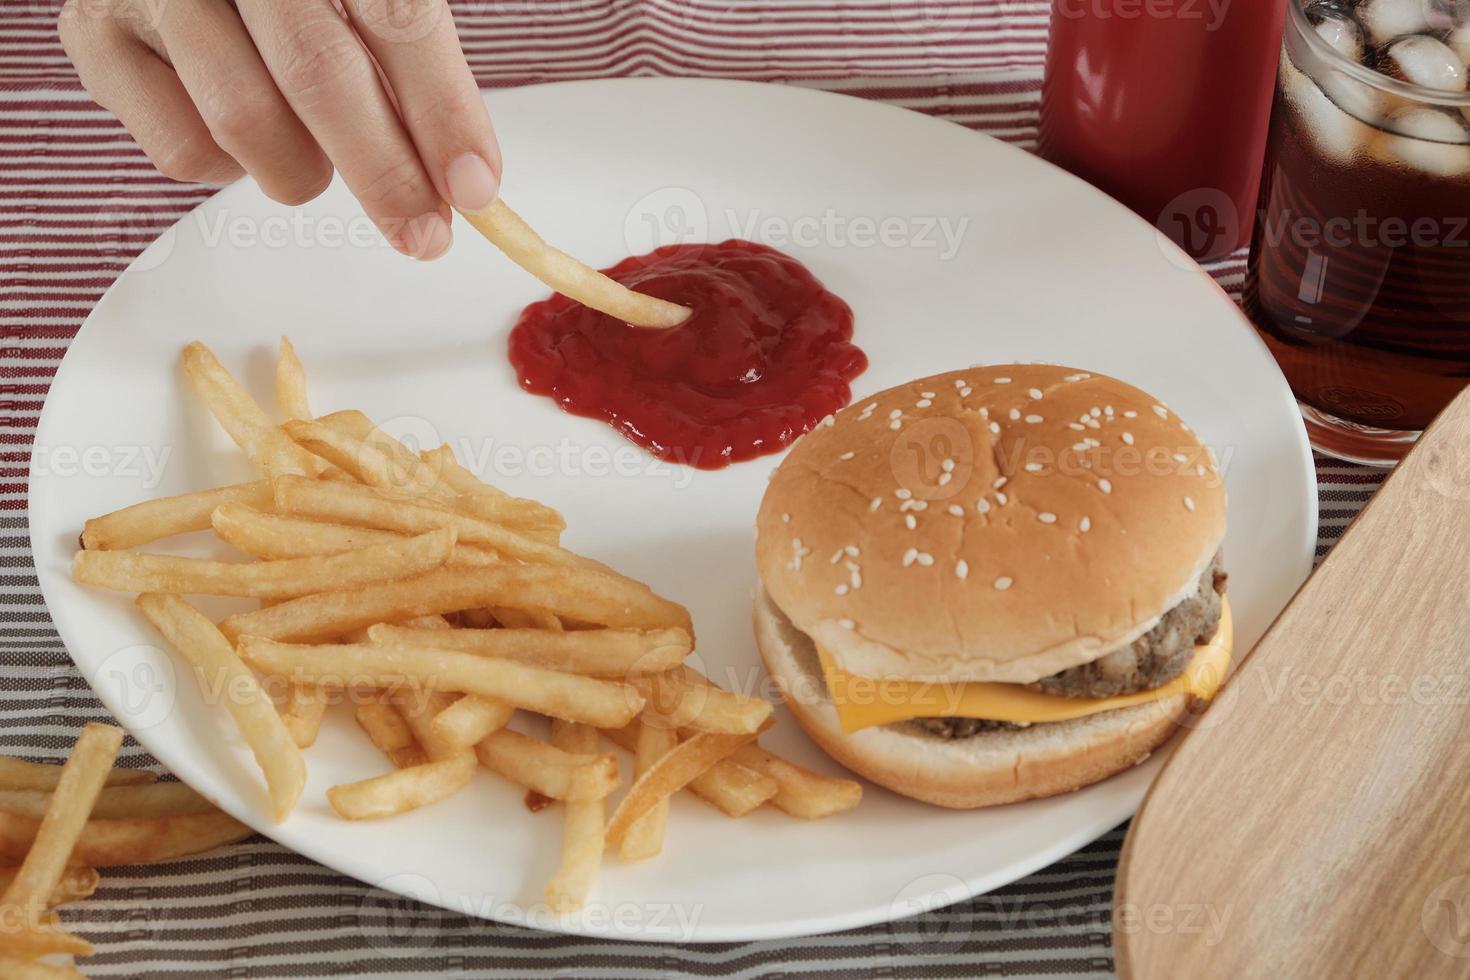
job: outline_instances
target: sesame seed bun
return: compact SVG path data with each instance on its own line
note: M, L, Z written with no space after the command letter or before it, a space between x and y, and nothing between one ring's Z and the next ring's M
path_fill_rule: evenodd
M801 438L774 474L757 515L757 562L762 581L776 607L848 672L882 678L1027 683L1091 661L1133 642L1190 593L1220 547L1225 529L1225 493L1215 458L1178 417L1149 394L1113 378L1055 365L1005 365L966 369L915 381L859 401Z
M1068 792L1099 781L1141 762L1170 736L1190 707L1187 693L1077 719L948 740L926 734L911 725L884 725L844 734L826 690L811 638L794 628L763 591L756 596L755 627L758 646L768 670L800 725L823 750L857 774L896 792L931 804L959 809L1002 804Z

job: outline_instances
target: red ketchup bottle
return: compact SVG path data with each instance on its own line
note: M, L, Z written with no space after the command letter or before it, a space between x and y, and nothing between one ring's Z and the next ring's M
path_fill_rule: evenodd
M1042 100L1039 153L1134 209L1197 259L1223 257L1249 242L1285 17L1285 0L1054 0Z

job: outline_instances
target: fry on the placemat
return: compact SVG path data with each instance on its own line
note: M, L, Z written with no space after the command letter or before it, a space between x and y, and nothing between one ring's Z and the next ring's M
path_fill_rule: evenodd
M440 691L466 693L505 701L545 715L606 727L625 725L642 708L643 700L636 690L619 682L548 670L514 662L428 647L389 647L366 644L294 645L247 635L241 637L237 648L245 661L264 673L303 683L343 686L375 685L381 687L416 685Z
M722 734L698 732L664 755L634 781L629 791L620 802L608 824L607 837L610 842L619 843L630 826L658 803L684 788L701 773L728 756L742 745L754 740L758 733L742 734Z
M123 591L234 596L279 599L388 582L441 567L452 553L456 542L452 528L333 555L259 562L226 562L177 556L118 551L77 551L73 564L73 579L79 583Z
M220 811L189 813L170 816L88 820L70 857L71 863L96 867L149 863L203 852L251 836L251 829ZM22 860L32 844L41 823L37 819L0 811L0 861L15 862Z
M122 729L91 722L84 727L38 822L35 836L17 872L0 897L0 906L22 912L20 923L8 923L0 937L0 947L15 951L89 953L91 945L40 923L32 913L45 908L62 877L123 741Z
M213 511L222 504L238 503L256 507L271 507L273 499L270 482L262 481L233 485L142 502L85 522L80 544L84 549L101 551L131 548L174 535L209 529Z
M0 756L0 790L51 790L55 788L62 772L62 765L38 763ZM114 768L109 772L105 782L107 786L139 785L156 782L156 775L146 770Z
M339 815L350 820L376 819L399 814L437 802L456 793L469 783L477 766L474 754L466 752L356 782L332 787L327 790L328 800Z
M308 396L305 369L297 355L294 346L287 336L280 337L276 374L276 389L277 411L283 419L308 419L312 417Z
M546 897L553 911L563 913L575 912L583 906L595 883L605 844L604 803L602 799L564 801L564 821L561 863L546 889ZM595 754L599 748L596 728L557 719L552 721L551 744L564 752L585 756Z
M299 798L306 781L306 768L299 749L268 696L262 691L256 679L212 622L179 597L147 592L137 598L137 606L197 674L205 691L227 692L223 700L265 776L275 821L285 820Z
M775 806L790 815L806 819L819 819L851 809L861 803L862 785L854 780L823 776L788 761L753 743L738 748L729 759L774 779L778 789L771 801Z
M506 727L488 736L475 746L475 753L481 765L516 784L550 799L581 801L602 799L611 794L619 784L618 766L612 754L594 750L589 753L575 753Z
M772 710L769 702L736 694L710 684L693 681L686 677L681 666L668 671L629 678L654 708L673 725L718 733L740 734L758 731L771 718Z
M666 797L659 800L629 826L620 843L619 854L625 861L642 860L656 856L662 849L670 800ZM640 718L635 749L635 779L645 773L679 744L679 735L675 728L654 709L646 707Z
M427 755L419 744L402 716L391 704L380 702L364 702L357 705L354 710L355 719L373 743L390 761L396 768L404 768L428 761Z
M45 900L45 907L50 908L85 898L94 893L100 882L100 875L95 868L69 864L64 870L50 894ZM19 867L0 867L0 891L7 889L19 873ZM4 945L0 939L0 948Z
M214 809L213 805L186 785L176 782L157 782L144 785L104 786L98 795L90 814L91 819L120 819L206 812ZM53 796L52 791L37 790L0 790L0 811L40 819Z
M384 624L370 626L368 634L372 642L382 645L422 645L513 660L553 670L613 678L663 671L679 665L692 649L692 639L683 629L614 629L563 631L523 628L424 630Z
M307 596L226 618L219 627L231 639L247 634L278 640L320 639L339 636L349 631L415 616L447 613L494 604L545 610L566 618L618 628L690 628L688 611L635 582L589 569L554 568L549 566L508 564L474 569L438 569L415 577L349 591L337 591Z
M289 439L205 345L196 341L185 348L181 359L185 376L220 424L246 455L268 475L291 473L320 476L327 468L319 458L304 450Z
M691 313L688 308L631 290L545 242L522 218L498 199L486 210L471 214L461 212L462 216L487 239L517 264L555 291L587 306L634 326L649 328L670 328L684 322Z

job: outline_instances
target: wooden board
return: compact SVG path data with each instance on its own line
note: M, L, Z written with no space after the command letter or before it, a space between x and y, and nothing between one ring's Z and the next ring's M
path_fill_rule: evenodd
M1195 723L1159 776L1129 831L1113 903L1117 965L1122 977L1379 977L1470 976L1470 393L1467 388L1421 439L1249 656L1215 704Z

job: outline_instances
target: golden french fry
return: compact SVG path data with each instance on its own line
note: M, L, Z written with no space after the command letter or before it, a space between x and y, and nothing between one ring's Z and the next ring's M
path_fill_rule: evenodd
M754 743L739 747L730 757L733 761L769 776L777 783L778 791L771 800L774 805L790 815L806 819L819 819L854 808L861 802L862 785L853 780L822 776L771 753Z
M562 630L563 626L558 617L540 610L525 610L508 607L487 607L490 614L500 626L510 628L544 630Z
M334 555L261 562L225 562L177 556L108 551L77 551L73 564L73 579L79 583L123 591L237 596L281 599L393 581L399 577L425 572L443 565L454 549L454 531L443 530Z
M305 370L290 339L283 335L280 339L275 381L278 414L284 419L311 419L312 415L309 403Z
M779 789L774 779L726 758L721 760L691 781L685 789L697 797L732 817L741 817L753 811L774 797ZM635 722L620 729L606 729L601 733L616 745L630 752L636 752L639 723Z
M69 858L73 864L101 867L146 863L199 853L246 838L253 833L249 827L218 811L170 816L88 820ZM30 848L40 825L37 819L0 811L0 861L13 862L21 860Z
M523 219L498 199L486 210L472 214L461 212L462 216L488 240L517 264L558 293L633 326L648 328L670 328L684 322L690 314L689 308L631 290L545 242Z
M38 763L0 756L0 790L53 790L60 779L63 765ZM105 779L106 786L136 785L156 782L156 775L146 770L113 768Z
M144 592L135 604L194 670L206 691L222 691L225 707L234 718L263 773L272 802L273 818L278 822L286 819L298 800L306 781L306 769L300 751L269 697L261 689L253 673L244 664L214 624L178 596Z
M654 857L662 850L665 827L668 813L668 797L657 802L629 826L620 843L619 853L623 860L632 861ZM678 732L663 719L639 724L635 753L635 778L644 774L679 744ZM646 707L642 717L647 719L653 711Z
M619 773L616 759L609 753L578 754L567 751L512 729L502 728L479 742L474 750L481 765L509 780L550 799L581 801L601 799L611 794L619 784Z
M427 647L381 646L366 644L293 645L245 634L237 644L242 658L260 671L300 682L336 687L368 685L391 687L411 684L439 691L466 693L503 700L535 712L604 727L617 727L627 723L642 708L643 700L636 690L622 683L543 669L521 663Z
M120 550L141 545L169 536L208 529L213 511L222 504L238 503L267 508L274 505L270 482L262 480L146 501L85 522L80 545L88 551Z
M20 956L0 953L0 975L9 980L85 980L82 974L70 966L58 965L36 960L28 960Z
M433 721L444 711L462 699L462 695L447 691L409 687L395 694L391 699L391 703L410 729L430 760L439 760L461 756L469 752L468 748L444 741L433 728Z
M453 795L469 783L477 766L473 753L465 752L460 754L395 771L358 782L330 787L326 794L334 810L343 818L351 820L377 819L402 813L428 805Z
M213 805L183 783L170 782L128 786L103 786L89 814L91 819L120 819L204 812L214 809ZM0 790L0 810L38 819L42 817L53 796L53 792L42 790Z
M296 476L284 476L273 482L276 508L282 513L295 514L318 519L414 534L419 534L438 528L453 528L463 543L492 549L498 553L517 560L553 565L606 569L561 547L538 540L504 524L464 514L433 501L401 497L371 486L309 479Z
M34 922L7 925L0 932L0 951L22 957L37 957L51 955L61 955L77 957L88 956L94 952L92 945L82 938L64 931L51 922L52 914L44 913L36 916ZM11 973L0 973L4 977L9 980ZM62 974L70 977L77 974Z
M499 699L484 698L474 695L466 695L436 714L431 723L434 733L444 743L468 749L489 735L503 728L509 721L515 709L509 702Z
M564 822L561 864L544 891L553 911L565 913L576 911L583 906L595 882L605 843L603 799L564 802ZM595 728L554 718L551 733L552 745L562 751L578 755L594 755L598 749L598 736Z
M656 804L686 786L699 775L746 743L754 740L758 733L740 734L722 734L699 732L664 755L637 778L618 806L608 824L607 837L610 842L618 843L637 819L653 809Z
M65 868L57 884L45 901L45 905L49 908L83 899L94 893L100 882L100 876L94 868L72 865ZM0 891L7 889L17 876L19 869L15 867L0 868ZM0 946L4 945L0 938Z
M354 712L355 719L376 747L387 756L395 768L406 768L428 761L427 755L417 742L404 718L391 704L379 702L363 702L356 706Z
M710 684L687 679L681 666L667 671L633 677L628 681L634 684L659 714L672 725L719 733L741 734L760 730L771 717L773 707L766 701L736 694Z
M244 552L262 560L279 560L339 554L371 546L398 543L411 539L410 535L392 531L321 522L308 519L267 513L245 505L231 503L217 507L211 518L213 529L219 537ZM450 567L478 567L497 563L501 559L490 550L457 543L445 564Z
M692 638L682 629L608 629L565 631L519 628L440 630L427 630L384 624L371 626L367 633L374 644L427 646L513 660L553 670L611 678L623 678L635 673L661 672L678 665L692 649Z
M519 505L524 511L521 522L523 526L551 533L553 542L565 527L565 519L555 509L527 498L511 498L502 490L484 482L458 463L448 445L422 452L419 457L439 475L440 480L458 494L455 507L468 514L496 521L505 510L504 499L519 500Z
M457 496L452 490L438 481L437 476L418 458L410 454L413 465L405 467L399 459L384 452L377 442L358 438L343 430L312 419L297 419L286 422L282 428L289 438L308 451L334 464L365 484L390 492L450 501Z
M17 873L0 897L0 905L25 909L42 907L59 884L69 859L123 741L123 730L99 723L87 723L78 739L40 820L34 840ZM14 937L6 935L4 945L11 946Z
M462 496L472 497L478 494L493 496L506 496L505 491L482 481L469 470L459 464L451 448L446 444L432 449L423 450L419 455L424 462L437 471L444 482Z
M412 578L357 589L306 596L263 609L230 616L219 625L226 636L236 638L246 633L276 640L318 639L340 636L350 631L415 616L447 613L494 604L544 609L562 617L618 628L650 628L677 627L690 631L688 610L653 593L647 586L590 569L574 569L537 565L504 564L483 568L434 570Z
M310 747L316 741L327 705L325 695L320 689L310 685L289 685L282 700L277 706L281 718L296 745L301 748Z
M182 364L187 379L221 425L246 455L269 475L289 473L319 476L327 469L322 461L295 444L272 422L261 407L225 368L205 345L196 341L184 348Z

